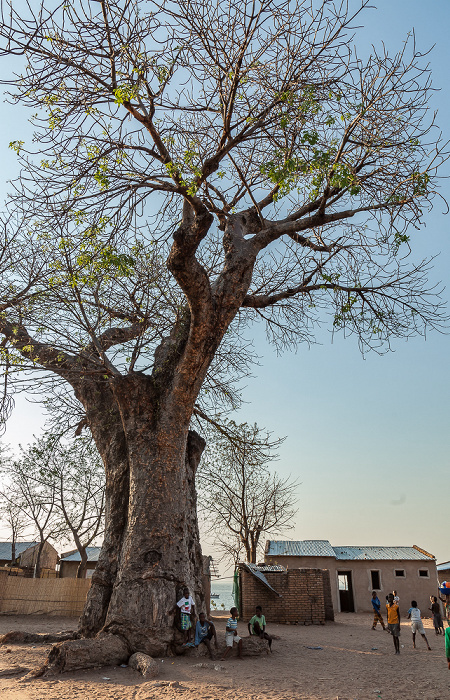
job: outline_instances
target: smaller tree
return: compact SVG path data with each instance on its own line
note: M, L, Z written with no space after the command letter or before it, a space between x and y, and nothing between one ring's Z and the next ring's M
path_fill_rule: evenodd
M40 467L38 477L50 493L54 488L56 496L56 509L60 517L60 529L63 537L73 540L81 558L77 571L77 578L84 578L87 565L87 548L103 533L105 508L105 476L103 464L96 448L90 438L78 437L66 444L60 442L54 443L47 461Z
M49 540L57 540L61 534L55 506L56 496L55 489L51 490L46 489L38 480L34 478L36 461L40 458L40 450L39 445L32 445L26 450L22 449L22 456L18 459L2 460L2 475L5 481L1 494L4 507L9 507L12 512L21 517L23 528L33 530L33 537L37 538L39 543L36 560L34 576L39 577L41 569L41 556L45 543Z
M38 556L38 562L44 543L47 539L73 541L80 555L81 559L77 572L77 578L84 578L87 564L87 548L103 533L105 502L105 478L103 465L94 445L90 439L79 437L65 443L51 432L47 432L22 452L21 459L12 461L4 470L9 477L10 484L5 493L6 503L26 517L37 533L41 544Z
M10 563L13 564L16 558L16 544L19 538L23 535L26 530L27 523L24 515L20 508L7 500L2 491L0 491L0 523L7 529L10 534L9 538L11 541L11 559ZM9 449L0 443L0 463L3 471L6 464L9 464L11 460Z
M293 527L293 519L297 511L295 490L299 483L289 478L283 479L269 470L268 464L277 458L276 450L285 439L271 440L269 434L263 432L256 424L252 426L245 423L239 425L229 420L224 428L208 447L198 475L199 496L198 506L208 534L214 537L214 545L222 551L224 558L237 562L245 551L247 562L256 563L261 549L262 537L269 534L275 535Z
M25 532L27 528L27 524L26 519L21 509L16 504L12 503L5 499L2 493L0 493L0 521L7 529L10 533L11 545L11 565L15 562L16 556L16 545L20 538Z

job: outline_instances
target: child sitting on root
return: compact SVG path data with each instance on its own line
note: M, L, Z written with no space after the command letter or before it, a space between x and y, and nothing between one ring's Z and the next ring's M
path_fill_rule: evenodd
M226 642L226 650L220 660L225 660L236 642L238 646L238 655L241 660L242 658L242 638L238 635L237 630L237 626L238 622L237 619L238 611L236 607L232 607L230 611L230 617L227 622L225 638Z
M262 639L266 639L268 642L270 651L272 651L271 647L273 638L272 636L265 632L266 624L266 620L264 615L263 615L261 606L256 606L256 613L250 620L248 624L249 635L252 636L253 635L258 636Z

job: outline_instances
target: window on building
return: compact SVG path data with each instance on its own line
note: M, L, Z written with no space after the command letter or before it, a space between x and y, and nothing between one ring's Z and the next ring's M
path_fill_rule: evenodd
M371 573L371 577L372 589L377 590L381 590L380 579L380 572L376 570L372 570Z
M429 578L429 573L428 569L419 569L419 577Z
M402 578L406 577L405 576L405 570L395 570L395 577Z

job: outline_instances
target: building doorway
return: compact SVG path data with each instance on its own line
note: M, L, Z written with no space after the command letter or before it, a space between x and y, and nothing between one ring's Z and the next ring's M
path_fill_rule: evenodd
M338 580L338 584L340 608L340 612L355 612L354 603L352 581L352 571L337 571Z

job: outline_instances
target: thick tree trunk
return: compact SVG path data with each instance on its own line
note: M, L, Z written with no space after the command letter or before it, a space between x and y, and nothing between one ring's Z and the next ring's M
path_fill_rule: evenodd
M104 627L105 632L118 634L126 640L131 650L158 656L169 653L177 640L173 610L184 586L188 586L198 609L204 608L202 577L202 560L196 514L195 473L205 442L197 435L179 427L168 430L161 427L146 432L145 424L134 438L130 453L130 493L129 518L121 551L119 568Z
M79 623L79 633L83 636L94 637L103 627L118 569L118 563L128 512L129 484L129 470L127 444L120 415L112 393L105 384L98 385L85 381L76 387L76 395L86 409L87 421L105 467L105 529L103 542L97 565L93 575L85 607Z
M188 413L175 403L155 411L150 381L143 375L135 375L121 381L115 392L115 398L121 409L121 430L116 419L109 426L110 442L104 439L103 415L98 411L90 413L89 424L105 462L107 477L107 503L105 539L79 629L82 636L94 636L99 632L116 634L127 643L130 652L142 651L150 655L166 655L179 643L180 636L175 627L173 609L184 585L188 586L196 604L197 612L204 608L201 555L196 509L195 473L205 444L203 439L189 429ZM116 447L112 450L111 441L116 440Z

